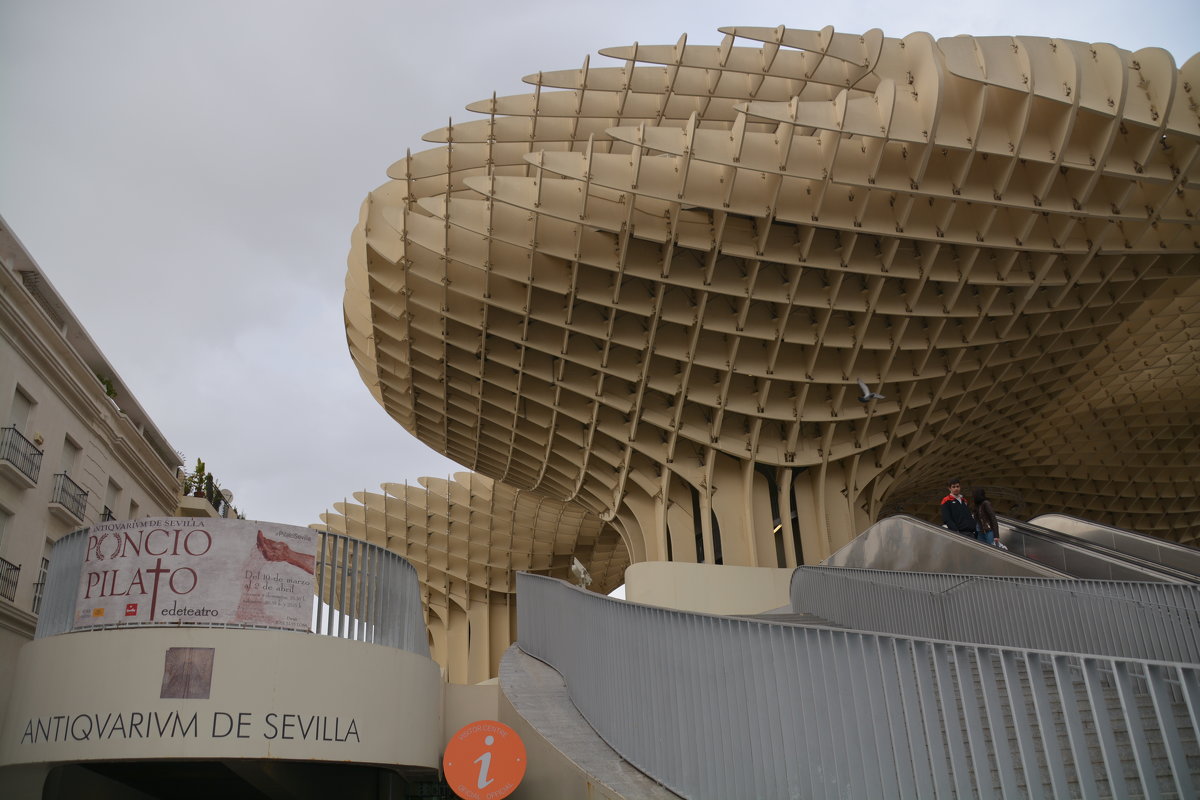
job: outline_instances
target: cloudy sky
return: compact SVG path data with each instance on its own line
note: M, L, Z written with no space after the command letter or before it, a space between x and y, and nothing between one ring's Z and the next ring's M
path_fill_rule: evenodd
M271 0L135 1L0 0L0 211L174 447L192 463L200 455L249 517L298 524L317 522L320 511L357 490L460 469L407 435L372 400L347 355L340 315L349 234L366 193L386 180L385 170L427 131L470 116L462 107L473 100L523 91L520 77L541 70L578 67L586 54L610 45L674 43L685 31L693 43L716 43L718 25L778 25L860 32L877 26L893 37L924 29L934 34L1032 34L1111 42L1125 48L1166 47L1180 64L1200 48L1200 2L1074 2L836 3L768 2L529 2L399 2Z

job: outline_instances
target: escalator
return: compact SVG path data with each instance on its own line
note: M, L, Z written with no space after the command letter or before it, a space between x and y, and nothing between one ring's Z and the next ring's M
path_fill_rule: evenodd
M824 561L821 565L883 570L984 575L1046 577L1148 582L1193 583L1200 579L1200 551L1080 520L1058 516L1054 519L1039 518L1046 526L1000 517L1000 540L1010 549L1003 551L913 517L901 515L882 519Z
M995 548L911 516L899 515L880 520L820 564L825 566L897 571L1031 577L1063 578L1072 576L1052 564Z
M1029 520L1030 524L1085 540L1140 559L1185 573L1195 580L1200 579L1200 550L1156 537L1118 528L1087 520L1062 514L1044 514Z
M1091 538L1001 516L1000 521L1000 539L1012 553L1074 577L1084 579L1180 583L1195 583L1198 574L1163 562L1167 560L1146 543L1133 542L1131 537L1148 538L1115 529L1106 530L1125 535L1104 537L1093 531ZM1091 523L1085 523L1076 527L1082 531Z

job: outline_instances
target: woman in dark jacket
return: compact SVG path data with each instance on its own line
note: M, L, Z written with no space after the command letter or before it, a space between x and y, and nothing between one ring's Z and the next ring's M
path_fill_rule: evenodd
M976 524L976 538L983 543L1007 549L998 539L999 528L998 521L991 502L986 497L985 489L977 488L973 491L974 511L974 516Z

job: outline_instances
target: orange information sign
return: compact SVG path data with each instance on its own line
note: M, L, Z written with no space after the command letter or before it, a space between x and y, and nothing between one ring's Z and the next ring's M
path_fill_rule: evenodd
M500 800L508 796L517 788L526 771L526 752L523 742L514 730L501 722L490 720L482 720L465 725L448 742L443 759L443 766L446 782L458 797L464 800Z

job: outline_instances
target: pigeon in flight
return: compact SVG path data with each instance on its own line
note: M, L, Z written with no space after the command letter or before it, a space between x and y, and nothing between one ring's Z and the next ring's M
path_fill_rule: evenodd
M857 383L859 387L861 394L858 398L859 402L863 403L867 403L873 400L880 400L887 399L881 394L870 391L866 383L862 379L857 379Z

